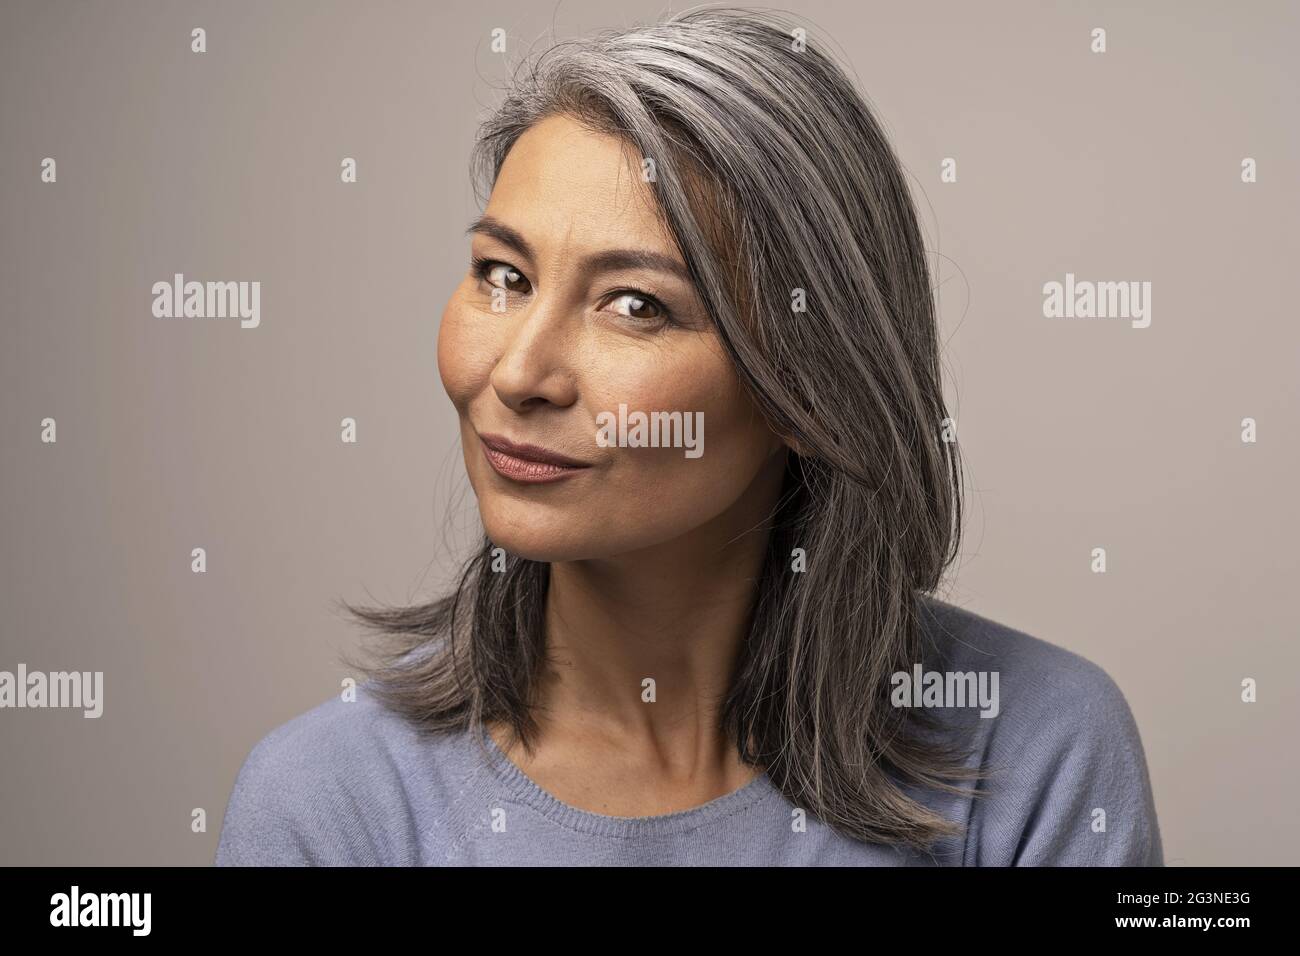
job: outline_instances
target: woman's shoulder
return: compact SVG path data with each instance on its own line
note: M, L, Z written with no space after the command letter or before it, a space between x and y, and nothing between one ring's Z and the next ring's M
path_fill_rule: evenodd
M1100 700L1112 704L1123 701L1123 695L1113 678L1099 665L1079 654L1035 635L930 595L919 597L925 661L941 669L998 673L1000 690L1012 701L1026 703L1049 695L1059 701L1063 696L1083 704Z
M1108 672L1084 656L1014 627L927 595L921 599L924 662L917 672L933 688L943 681L942 715L967 732L989 776L972 805L965 861L975 865L1045 864L1162 865L1162 847L1142 740L1128 699ZM975 689L976 703L963 706L948 690Z
M390 709L373 693L373 684L365 681L350 694L339 694L280 724L257 741L240 765L226 808L215 863L221 865L379 864L406 861L419 847L416 819L406 799L413 785L431 803L442 793L452 793L468 767L468 734L462 732L422 733L408 720Z

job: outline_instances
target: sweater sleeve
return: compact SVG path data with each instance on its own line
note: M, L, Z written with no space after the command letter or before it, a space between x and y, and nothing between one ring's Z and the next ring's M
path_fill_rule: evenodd
M966 855L968 864L987 866L1163 866L1163 851L1150 779L1139 732L1130 708L1120 689L1101 668L1076 656L1068 673L1040 675L1030 693L1022 693L1014 709L1003 714L1008 723L993 733L989 749L995 775L973 805Z
M253 748L239 770L226 810L215 859L216 866L311 866L364 865L372 861L357 858L354 820L338 812L341 804L337 783L314 761L310 748L283 729L266 737Z
M273 751L264 739L255 746L240 768L226 809L215 859L216 866L306 866L318 863L294 806L284 790L287 780L276 775Z

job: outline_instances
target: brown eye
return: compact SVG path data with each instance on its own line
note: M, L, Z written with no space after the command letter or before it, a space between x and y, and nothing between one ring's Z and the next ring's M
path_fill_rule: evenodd
M472 262L472 271L476 277L494 287L510 292L525 293L530 291L530 286L521 272L504 262L475 257Z
M619 314L635 320L651 323L664 320L668 317L666 309L653 297L634 292L619 293L610 303L625 303L622 307L615 307L615 311Z
M503 288L508 291L524 293L530 290L527 280L518 270L504 263L500 263L492 266L488 272L488 281L499 288ZM496 282L492 277L496 275Z

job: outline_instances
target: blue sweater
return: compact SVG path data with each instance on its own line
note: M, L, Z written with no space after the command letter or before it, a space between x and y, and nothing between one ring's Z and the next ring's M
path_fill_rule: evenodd
M979 785L988 796L971 797L907 791L944 816L966 825L966 832L922 852L852 841L795 808L764 773L736 791L685 811L650 817L612 817L569 806L538 787L483 734L483 749L467 730L424 737L360 685L355 702L334 698L278 727L256 744L239 771L226 811L216 856L217 865L1114 865L1163 866L1161 839L1140 735L1124 696L1105 671L1076 654L938 600L925 597L927 638L943 653L947 671L997 672L997 716L980 717L979 705L951 706L941 710L975 734L974 758L996 774Z

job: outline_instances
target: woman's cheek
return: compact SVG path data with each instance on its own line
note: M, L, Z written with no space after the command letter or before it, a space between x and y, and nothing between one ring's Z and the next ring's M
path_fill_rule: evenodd
M485 334L488 330L481 327L474 310L457 297L452 298L444 311L438 335L437 362L444 389L454 404L461 410L488 379L492 369L491 343Z
M613 437L628 437L639 413L645 427L642 440L648 442L671 441L670 447L626 447L616 449L641 488L642 500L669 501L687 490L695 492L720 478L718 472L742 463L726 460L725 443L719 441L719 432L709 430L718 428L720 411L698 387L687 383L708 372L698 369L685 376L657 382L639 381L634 387L606 392L607 398L594 412L612 425ZM660 430L655 427L655 413L673 414L673 425ZM619 403L626 404L627 430L623 431Z
M437 342L437 362L439 374L444 388L452 402L459 405L459 394L460 370L457 363L458 351L455 347L455 340L458 334L456 308L456 301L454 297L448 303L441 318Z

